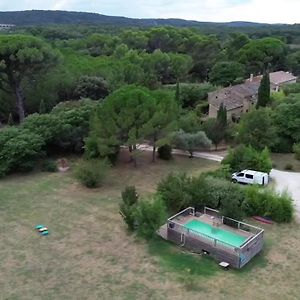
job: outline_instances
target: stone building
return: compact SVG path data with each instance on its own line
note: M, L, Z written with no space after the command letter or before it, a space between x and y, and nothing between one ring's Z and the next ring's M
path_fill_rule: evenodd
M245 81L245 83L221 89L217 91L208 94L209 110L208 118L216 118L220 106L223 102L223 104L227 110L227 116L229 121L238 121L243 113L247 113L256 103L258 98L258 91L262 76L255 76L251 75L250 78ZM268 74L270 75L270 83L271 91L278 92L283 85L296 83L298 78L289 72L279 71Z

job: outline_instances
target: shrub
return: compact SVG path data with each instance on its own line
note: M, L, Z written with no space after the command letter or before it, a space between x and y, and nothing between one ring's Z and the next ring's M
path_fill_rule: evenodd
M135 222L135 212L138 201L139 198L137 193L135 187L131 187L129 186L125 188L125 189L122 193L122 202L119 207L120 209L121 216L122 216L124 221L127 225L129 230L133 231L134 230Z
M183 108L194 108L198 103L202 101L202 102L206 100L208 96L208 93L213 91L217 88L208 83L203 83L205 84L181 84L180 87L180 101L182 105Z
M294 83L296 84L291 84L283 86L283 91L286 96L287 96L294 93L300 93L300 83Z
M47 144L52 143L53 143L65 132L63 131L68 129L64 128L61 120L59 117L49 114L43 114L41 115L36 113L29 116L25 119L22 125L23 127L31 132L38 134L44 139Z
M245 199L243 205L243 209L248 216L258 215L268 217L277 222L288 222L292 221L294 209L291 197L286 193L279 194L273 191L264 189L254 186L250 186L245 188Z
M272 113L272 109L266 109L262 108L258 110L252 110L248 113L243 116L239 125L238 130L238 135L237 137L239 142L243 144L250 145L255 149L260 151L267 147L272 147L276 142L277 136L275 127L273 123Z
M171 212L177 212L184 208L186 208L189 203L191 203L191 196L189 190L190 183L191 179L184 173L179 174L170 174L165 178L158 184L157 191L161 197L165 204L168 211Z
M100 98L105 98L109 93L109 88L108 84L103 78L94 76L83 76L76 82L76 86L73 93L75 99L85 98L89 98L95 100L102 99Z
M217 178L222 179L224 179L231 180L231 176L230 167L229 165L223 164L221 167L216 170L212 171L205 172L203 175Z
M171 146L166 144L167 145L163 145L158 148L158 157L163 160L168 160L172 159L172 148Z
M136 188L133 186L127 186L123 192L122 193L122 199L125 204L129 206L131 206L137 203L139 198L139 197L137 193Z
M105 160L90 159L92 160L83 160L79 163L75 169L75 175L78 180L85 186L89 188L95 188L101 186L107 174L107 173L109 166L108 162Z
M245 216L250 216L257 215L269 217L278 222L288 222L292 220L294 210L291 198L285 193L281 194L256 186L251 186L243 187L232 183L224 179L215 177L205 174L196 177L188 178L185 174L175 175L171 174L158 185L158 192L169 211L176 212L191 205L197 209L201 209L205 206L219 209L221 214L225 216L240 220Z
M269 173L272 168L272 163L268 149L266 147L263 151L256 150L250 146L241 145L236 148L230 150L228 154L222 162L222 164L230 166L230 172L234 172L245 169L252 169L258 171Z
M300 143L296 144L293 146L293 151L295 154L295 158L298 160L300 160Z
M89 123L91 115L97 106L96 102L85 100L74 102L70 101L58 104L49 114L34 114L27 117L22 126L34 133L41 135L44 139L46 143L46 148L48 153L55 153L62 150L77 153L83 152L84 140L88 135L89 129Z
M210 177L205 177L206 184L207 188L206 197L204 205L213 208L219 208L221 213L225 216L241 220L244 214L241 207L243 199L243 193L241 187L223 179Z
M238 220L243 220L244 214L244 213L241 206L241 202L243 199L243 195L242 191L237 192L237 190L235 191L231 191L229 190L226 195L228 196L222 199L220 210L220 214L224 216L232 218Z
M292 171L293 169L293 165L289 163L287 163L284 168L284 169L288 171Z
M30 132L26 130L19 129L11 127L12 128L5 129L0 132L0 172L3 176L10 172L19 171L29 171L33 169L39 157L43 155L42 148L44 144L44 141L41 136Z
M201 209L205 206L216 208L222 207L222 203L229 203L232 198L239 199L239 206L240 206L242 199L240 186L235 185L228 181L223 179L215 178L203 174L197 177L187 177L186 174L171 174L159 183L157 190L169 211L175 213L189 206L193 206L197 209ZM237 208L235 207L231 210L226 210L226 215L233 217L237 215L240 216L240 212L235 213L231 211Z
M145 201L141 201L138 205L136 209L135 215L135 219L137 224L137 231L139 235L145 238L149 239L153 237L159 228L166 220L167 216L166 212L166 208L163 201L160 197L156 197L156 198Z
M271 151L275 153L291 153L292 151L293 144L293 140L291 138L287 137L285 137L279 136L276 140L274 144L274 145L271 146Z
M191 159L193 156L194 151L199 148L204 148L206 149L211 147L212 143L203 131L199 131L195 133L187 133L182 130L179 131L174 133L173 134L173 138L172 136L173 141L177 148L189 152L190 156Z
M41 165L41 167L42 171L47 172L57 172L58 170L58 169L56 161L52 160L44 160Z

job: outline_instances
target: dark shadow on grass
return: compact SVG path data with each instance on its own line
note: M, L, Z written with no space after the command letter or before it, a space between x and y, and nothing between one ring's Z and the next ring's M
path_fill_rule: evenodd
M205 277L214 275L219 270L218 266L214 260L210 257L191 253L168 242L158 238L156 238L149 241L149 253L154 256L158 257L160 265L168 272L175 272L181 276L196 275Z

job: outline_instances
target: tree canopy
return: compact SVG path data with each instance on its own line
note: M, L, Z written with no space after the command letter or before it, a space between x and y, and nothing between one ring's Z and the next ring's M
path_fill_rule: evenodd
M26 78L28 84L41 70L45 69L58 62L60 58L58 51L53 49L46 43L40 39L32 36L20 35L2 35L0 38L0 59L1 63L0 68L1 80L1 84L0 88L6 92L10 92L15 94L19 118L22 123L25 116L25 105L24 107L25 96L23 92L23 85Z

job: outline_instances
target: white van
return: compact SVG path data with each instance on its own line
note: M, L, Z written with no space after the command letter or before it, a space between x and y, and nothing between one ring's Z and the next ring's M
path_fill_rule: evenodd
M267 185L269 181L269 175L266 173L250 170L242 170L244 171L237 172L232 174L232 182L238 183L251 184Z

